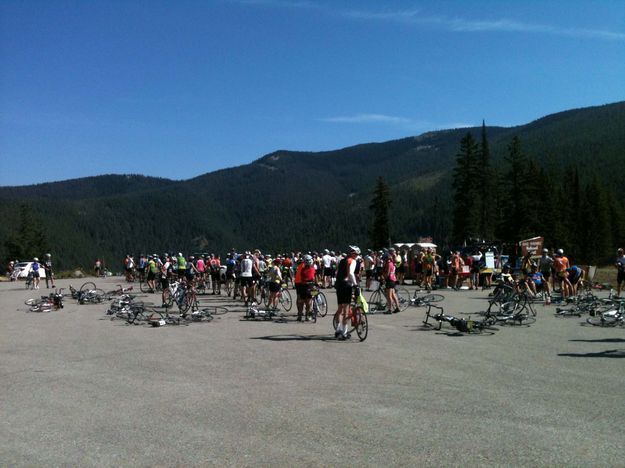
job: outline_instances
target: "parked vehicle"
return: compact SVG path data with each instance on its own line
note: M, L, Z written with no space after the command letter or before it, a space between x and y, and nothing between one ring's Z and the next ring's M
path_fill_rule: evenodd
M33 262L20 262L15 265L14 270L12 274L12 278L22 280L26 280L30 271L32 267ZM40 278L45 278L46 276L43 266L40 266L39 270L39 274Z

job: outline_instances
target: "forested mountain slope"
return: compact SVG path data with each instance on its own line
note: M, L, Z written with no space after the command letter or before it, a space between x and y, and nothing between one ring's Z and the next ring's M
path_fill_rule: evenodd
M410 241L421 235L433 235L439 243L448 240L451 224L451 178L461 138L469 131L478 139L482 128L464 129L433 132L389 142L364 144L329 152L302 152L276 151L249 164L202 175L184 182L139 176L108 175L23 187L0 187L0 215L5 222L0 225L0 260L8 256L6 240L16 232L20 223L20 205L26 204L31 209L34 221L43 229L49 250L53 252L60 268L89 267L96 257L102 257L115 269L125 253L177 251L224 251L233 247L284 250L300 248L343 247L347 242L368 245L369 205L375 180L381 174L390 188L392 200L392 240ZM509 142L518 135L525 152L554 174L566 167L578 167L583 178L595 174L621 198L625 196L621 175L625 152L625 102L562 112L514 128L486 127L493 165L504 166Z

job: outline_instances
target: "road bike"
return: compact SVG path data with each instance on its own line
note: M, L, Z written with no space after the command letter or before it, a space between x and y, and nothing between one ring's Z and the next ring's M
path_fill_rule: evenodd
M380 280L378 287L371 295L368 301L369 305L369 313L374 314L388 312L387 308L386 289L384 282ZM410 292L405 288L396 284L395 289L399 305L399 310L404 311L411 303Z
M63 290L62 288L51 293L47 296L42 296L38 299L26 299L25 304L29 306L29 312L49 312L53 310L57 310L64 307L63 302Z
M625 326L625 300L612 300L612 303L607 306L607 310L599 311L595 312L594 316L588 317L586 321L589 325L606 327Z
M416 307L421 307L426 306L431 303L435 303L440 302L444 300L444 296L440 294L425 292L427 293L423 293L419 290L415 290L414 294L410 300L410 305Z
M325 294L321 291L317 285L314 285L311 290L312 302L312 320L316 323L318 316L323 317L327 315L328 306L327 301Z
M359 338L360 341L364 341L368 335L368 318L362 307L355 302L353 300L346 312L347 316L347 320L346 324L348 328L347 335L350 336L355 332ZM333 322L333 330L336 330L338 325L338 312L334 315Z
M427 304L426 319L422 322L425 326L434 328L433 324L429 322L430 317L438 323L438 328L434 329L441 330L443 323L448 323L460 333L473 334L480 334L489 329L497 322L493 317L488 317L482 320L471 320L471 318L466 319L444 314L444 308L431 303ZM432 308L436 309L438 312L434 314L431 313Z

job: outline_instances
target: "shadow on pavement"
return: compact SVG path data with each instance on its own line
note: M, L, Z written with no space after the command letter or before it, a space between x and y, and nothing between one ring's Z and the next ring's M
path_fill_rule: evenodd
M589 340L583 339L572 339L568 341L575 342L592 342L590 343L599 342L615 342L613 343L625 342L625 338L607 338L603 339L587 339Z
M590 353L559 353L558 356L569 357L599 358L625 358L625 350L613 349L615 350L607 350L602 352Z
M326 335L307 335L287 334L285 335L272 335L256 337L252 337L251 339L259 340L278 341L324 341L339 342L334 336ZM357 337L355 341L358 341Z

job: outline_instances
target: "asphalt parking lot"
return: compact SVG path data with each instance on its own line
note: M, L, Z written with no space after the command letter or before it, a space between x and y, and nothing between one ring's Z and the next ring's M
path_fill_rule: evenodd
M623 428L625 424L625 330L583 326L584 319L554 317L554 306L538 306L538 322L528 327L501 327L490 336L467 336L444 327L440 332L423 328L424 308L410 308L398 315L370 315L368 340L335 341L330 314L316 323L297 323L293 315L277 321L245 321L243 306L210 296L204 300L229 307L230 312L208 323L158 327L128 325L105 316L106 305L79 305L68 298L64 309L47 313L28 313L23 301L48 291L25 291L22 283L0 283L0 404L0 466L334 466L338 465L367 466L526 466L530 465L623 466ZM485 308L485 291L445 291L445 313L473 314ZM119 277L95 281L102 289L113 289ZM333 291L326 291L332 312L337 308ZM79 285L82 280L59 280L59 286Z

